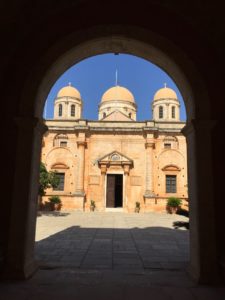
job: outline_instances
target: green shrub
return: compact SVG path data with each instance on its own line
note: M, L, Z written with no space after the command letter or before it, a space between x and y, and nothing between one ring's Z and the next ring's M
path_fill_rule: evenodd
M167 206L176 207L177 207L181 206L182 202L182 200L176 197L169 197L167 201Z
M49 202L56 204L61 204L61 200L60 197L55 195L56 196L52 196L48 198L49 200Z

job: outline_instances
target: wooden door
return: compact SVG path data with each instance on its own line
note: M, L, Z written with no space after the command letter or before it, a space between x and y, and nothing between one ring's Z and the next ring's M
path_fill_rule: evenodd
M106 202L106 207L109 208L114 208L115 206L115 183L116 179L115 175L110 174L108 175L107 176L107 185Z

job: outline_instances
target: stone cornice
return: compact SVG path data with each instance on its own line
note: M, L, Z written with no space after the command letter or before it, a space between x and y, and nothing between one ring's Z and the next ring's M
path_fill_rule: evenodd
M146 141L145 146L146 150L147 148L151 148L154 149L155 147L155 142L153 141Z
M175 98L162 98L158 99L154 100L153 99L152 104L163 101L168 101L166 102L174 101L179 103L181 102L177 99Z
M169 133L167 132L176 133L181 133L181 129L185 124L185 122L162 122L146 121L142 122L130 121L98 121L76 120L56 120L50 121L50 120L45 122L48 126L49 131L58 131L77 132L81 132L90 133L95 132L122 133L129 133L127 132L134 133L144 134L151 133Z
M87 147L85 146L87 146L87 142L83 140L78 140L77 143L78 147L81 146Z
M74 97L68 96L64 96L62 97L58 97L55 99L55 103L61 102L65 101L63 102L67 102L70 100L68 99L76 100L80 102L83 102L82 99L81 99Z
M126 105L128 104L132 106L137 109L137 104L133 102L124 100L107 100L109 101L104 101L99 103L98 107L99 109L103 106L107 106L113 103L118 103Z

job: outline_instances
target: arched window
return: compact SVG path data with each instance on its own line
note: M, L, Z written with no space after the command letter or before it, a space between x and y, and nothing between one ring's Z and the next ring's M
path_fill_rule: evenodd
M163 117L163 107L161 106L159 106L159 119L162 119Z
M75 105L71 105L71 116L74 117L75 115Z
M175 116L175 106L172 106L172 117L174 120Z
M129 118L133 117L132 116L131 112L130 114L129 112Z
M58 116L62 116L62 104L59 104L58 109Z
M106 117L106 113L104 111L103 116L104 119Z

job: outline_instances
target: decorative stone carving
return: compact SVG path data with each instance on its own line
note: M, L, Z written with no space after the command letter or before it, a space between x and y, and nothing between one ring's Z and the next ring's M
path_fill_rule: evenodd
M133 160L132 160L128 157L122 154L117 151L114 151L110 153L105 155L99 159L97 160L99 165L99 166L104 165L108 166L106 167L113 166L133 166Z

